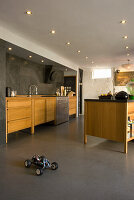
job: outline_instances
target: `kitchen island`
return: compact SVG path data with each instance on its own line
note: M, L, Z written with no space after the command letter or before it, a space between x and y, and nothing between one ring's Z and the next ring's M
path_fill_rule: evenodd
M89 135L107 139L119 142L123 142L124 144L124 152L127 153L127 146L128 142L134 139L133 132L132 128L131 131L131 137L128 137L128 116L132 121L134 118L134 101L132 100L109 100L89 99L85 99L84 102L85 109L84 122L84 142L86 145L87 141L87 135Z

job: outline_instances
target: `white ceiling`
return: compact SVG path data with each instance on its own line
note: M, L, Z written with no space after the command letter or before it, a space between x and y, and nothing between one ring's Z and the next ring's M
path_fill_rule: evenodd
M127 62L128 57L126 55L129 51L131 63L133 63L134 59L133 55L134 51L134 29L133 25L134 13L134 0L63 0L0 0L0 24L4 27L41 46L48 49L78 65L80 67L105 66L112 66L114 67ZM33 14L30 16L24 14L27 9L31 10ZM121 19L126 19L128 22L124 25L120 24ZM50 34L51 29L57 30L55 35ZM64 44L68 41L72 42L69 48ZM128 39L124 41L121 37L128 34ZM124 49L127 44L129 46L129 50ZM81 50L81 53L78 55L76 50ZM91 64L92 59L96 64ZM88 60L84 59L88 55Z

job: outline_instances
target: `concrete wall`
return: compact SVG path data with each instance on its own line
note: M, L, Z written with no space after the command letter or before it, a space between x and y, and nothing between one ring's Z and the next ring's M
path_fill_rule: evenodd
M0 40L0 145L3 144L5 144L6 138L6 122L5 105L5 94L6 78L6 53L5 44L4 42Z
M38 94L55 94L56 92L57 87L60 87L60 84L63 85L64 75L64 73L60 71L57 70L56 67L53 67L53 70L58 72L58 77L60 76L61 83L55 82L50 84L44 83L45 71L45 66L43 66L37 63L26 60L22 58L16 57L18 56L13 56L7 53L6 75L6 85L7 87L11 87L12 89L17 90L17 94L28 94L28 90L30 85L37 85L38 87Z

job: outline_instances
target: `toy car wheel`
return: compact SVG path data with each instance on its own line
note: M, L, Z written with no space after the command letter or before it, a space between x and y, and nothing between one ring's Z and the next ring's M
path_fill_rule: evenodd
M36 171L37 176L39 176L43 174L43 169L39 168L37 168Z
M29 168L31 165L31 161L29 160L25 160L24 164L26 168Z
M54 162L51 164L51 169L54 170L56 170L58 167L58 163Z

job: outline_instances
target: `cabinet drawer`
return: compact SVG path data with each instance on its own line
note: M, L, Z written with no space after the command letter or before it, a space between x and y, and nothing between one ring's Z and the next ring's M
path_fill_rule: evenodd
M21 100L17 101L8 101L7 104L7 108L11 108L20 107L30 107L31 105L31 100L27 101Z
M27 118L29 117L30 119L31 115L31 108L29 107L27 108L15 108L11 109L13 108L9 109L8 108L7 115L7 121L15 120Z
M16 120L8 122L8 128L7 126L8 129L8 133L14 132L20 130L25 129L31 127L31 119L29 118L25 119Z

